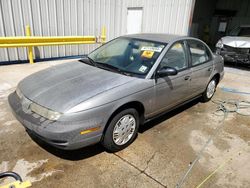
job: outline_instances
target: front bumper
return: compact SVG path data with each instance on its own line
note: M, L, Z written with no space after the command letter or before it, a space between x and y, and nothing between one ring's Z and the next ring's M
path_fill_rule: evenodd
M69 115L61 118L56 121L52 121L44 118L39 115L32 112L22 106L19 98L15 92L10 94L8 98L9 104L15 117L21 122L28 132L49 144L55 147L62 149L68 150L72 150L80 148L97 143L101 140L104 128L105 122L105 117L95 116L96 118L89 119L91 113L96 113L94 112L87 112L86 115L81 113L72 115L73 117ZM96 131L85 134L80 134L80 132L93 127L101 127Z
M222 56L226 62L232 62L246 64L250 64L250 53L241 53L234 51L227 51L223 49L218 49L217 48L216 53Z

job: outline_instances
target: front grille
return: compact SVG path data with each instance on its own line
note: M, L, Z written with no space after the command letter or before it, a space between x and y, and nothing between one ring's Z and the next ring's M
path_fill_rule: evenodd
M234 52L240 54L249 54L250 50L250 48L237 48L226 45L224 45L223 47L223 51L224 50L228 52Z

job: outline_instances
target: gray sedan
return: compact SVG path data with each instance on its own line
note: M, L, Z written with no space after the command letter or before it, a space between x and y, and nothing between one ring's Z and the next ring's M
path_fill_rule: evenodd
M218 55L214 55L206 44L200 40L194 38L163 34L136 34L119 37L98 48L88 55L77 61L60 65L40 71L25 78L19 83L15 92L9 95L9 103L15 116L24 126L29 133L58 148L70 150L101 142L106 149L113 152L121 150L131 144L136 137L139 126L153 118L198 97L205 101L209 101L214 94L217 85L223 77L224 71L224 65L223 58Z

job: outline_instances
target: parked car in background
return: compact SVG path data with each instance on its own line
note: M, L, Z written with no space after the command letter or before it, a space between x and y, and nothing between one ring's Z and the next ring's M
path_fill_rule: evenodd
M199 97L204 101L209 101L215 93L216 87L224 74L224 62L221 56L213 54L207 45L199 39L165 34L136 34L119 37L105 44L80 60L52 67L33 74L22 80L18 85L16 91L9 95L9 102L14 114L27 130L30 133L50 144L61 149L75 149L101 142L105 148L113 152L121 150L131 144L136 137L139 126L153 118Z
M216 47L216 53L224 57L224 60L230 62L248 64L250 65L250 25L246 26L241 26L231 31L228 36L223 37L217 42Z

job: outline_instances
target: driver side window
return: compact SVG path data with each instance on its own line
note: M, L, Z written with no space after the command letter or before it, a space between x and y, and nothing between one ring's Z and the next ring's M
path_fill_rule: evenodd
M188 63L187 59L183 42L176 42L176 43L172 45L170 49L167 51L160 64L160 68L165 67L169 67L174 68L179 71L184 69L188 67Z

